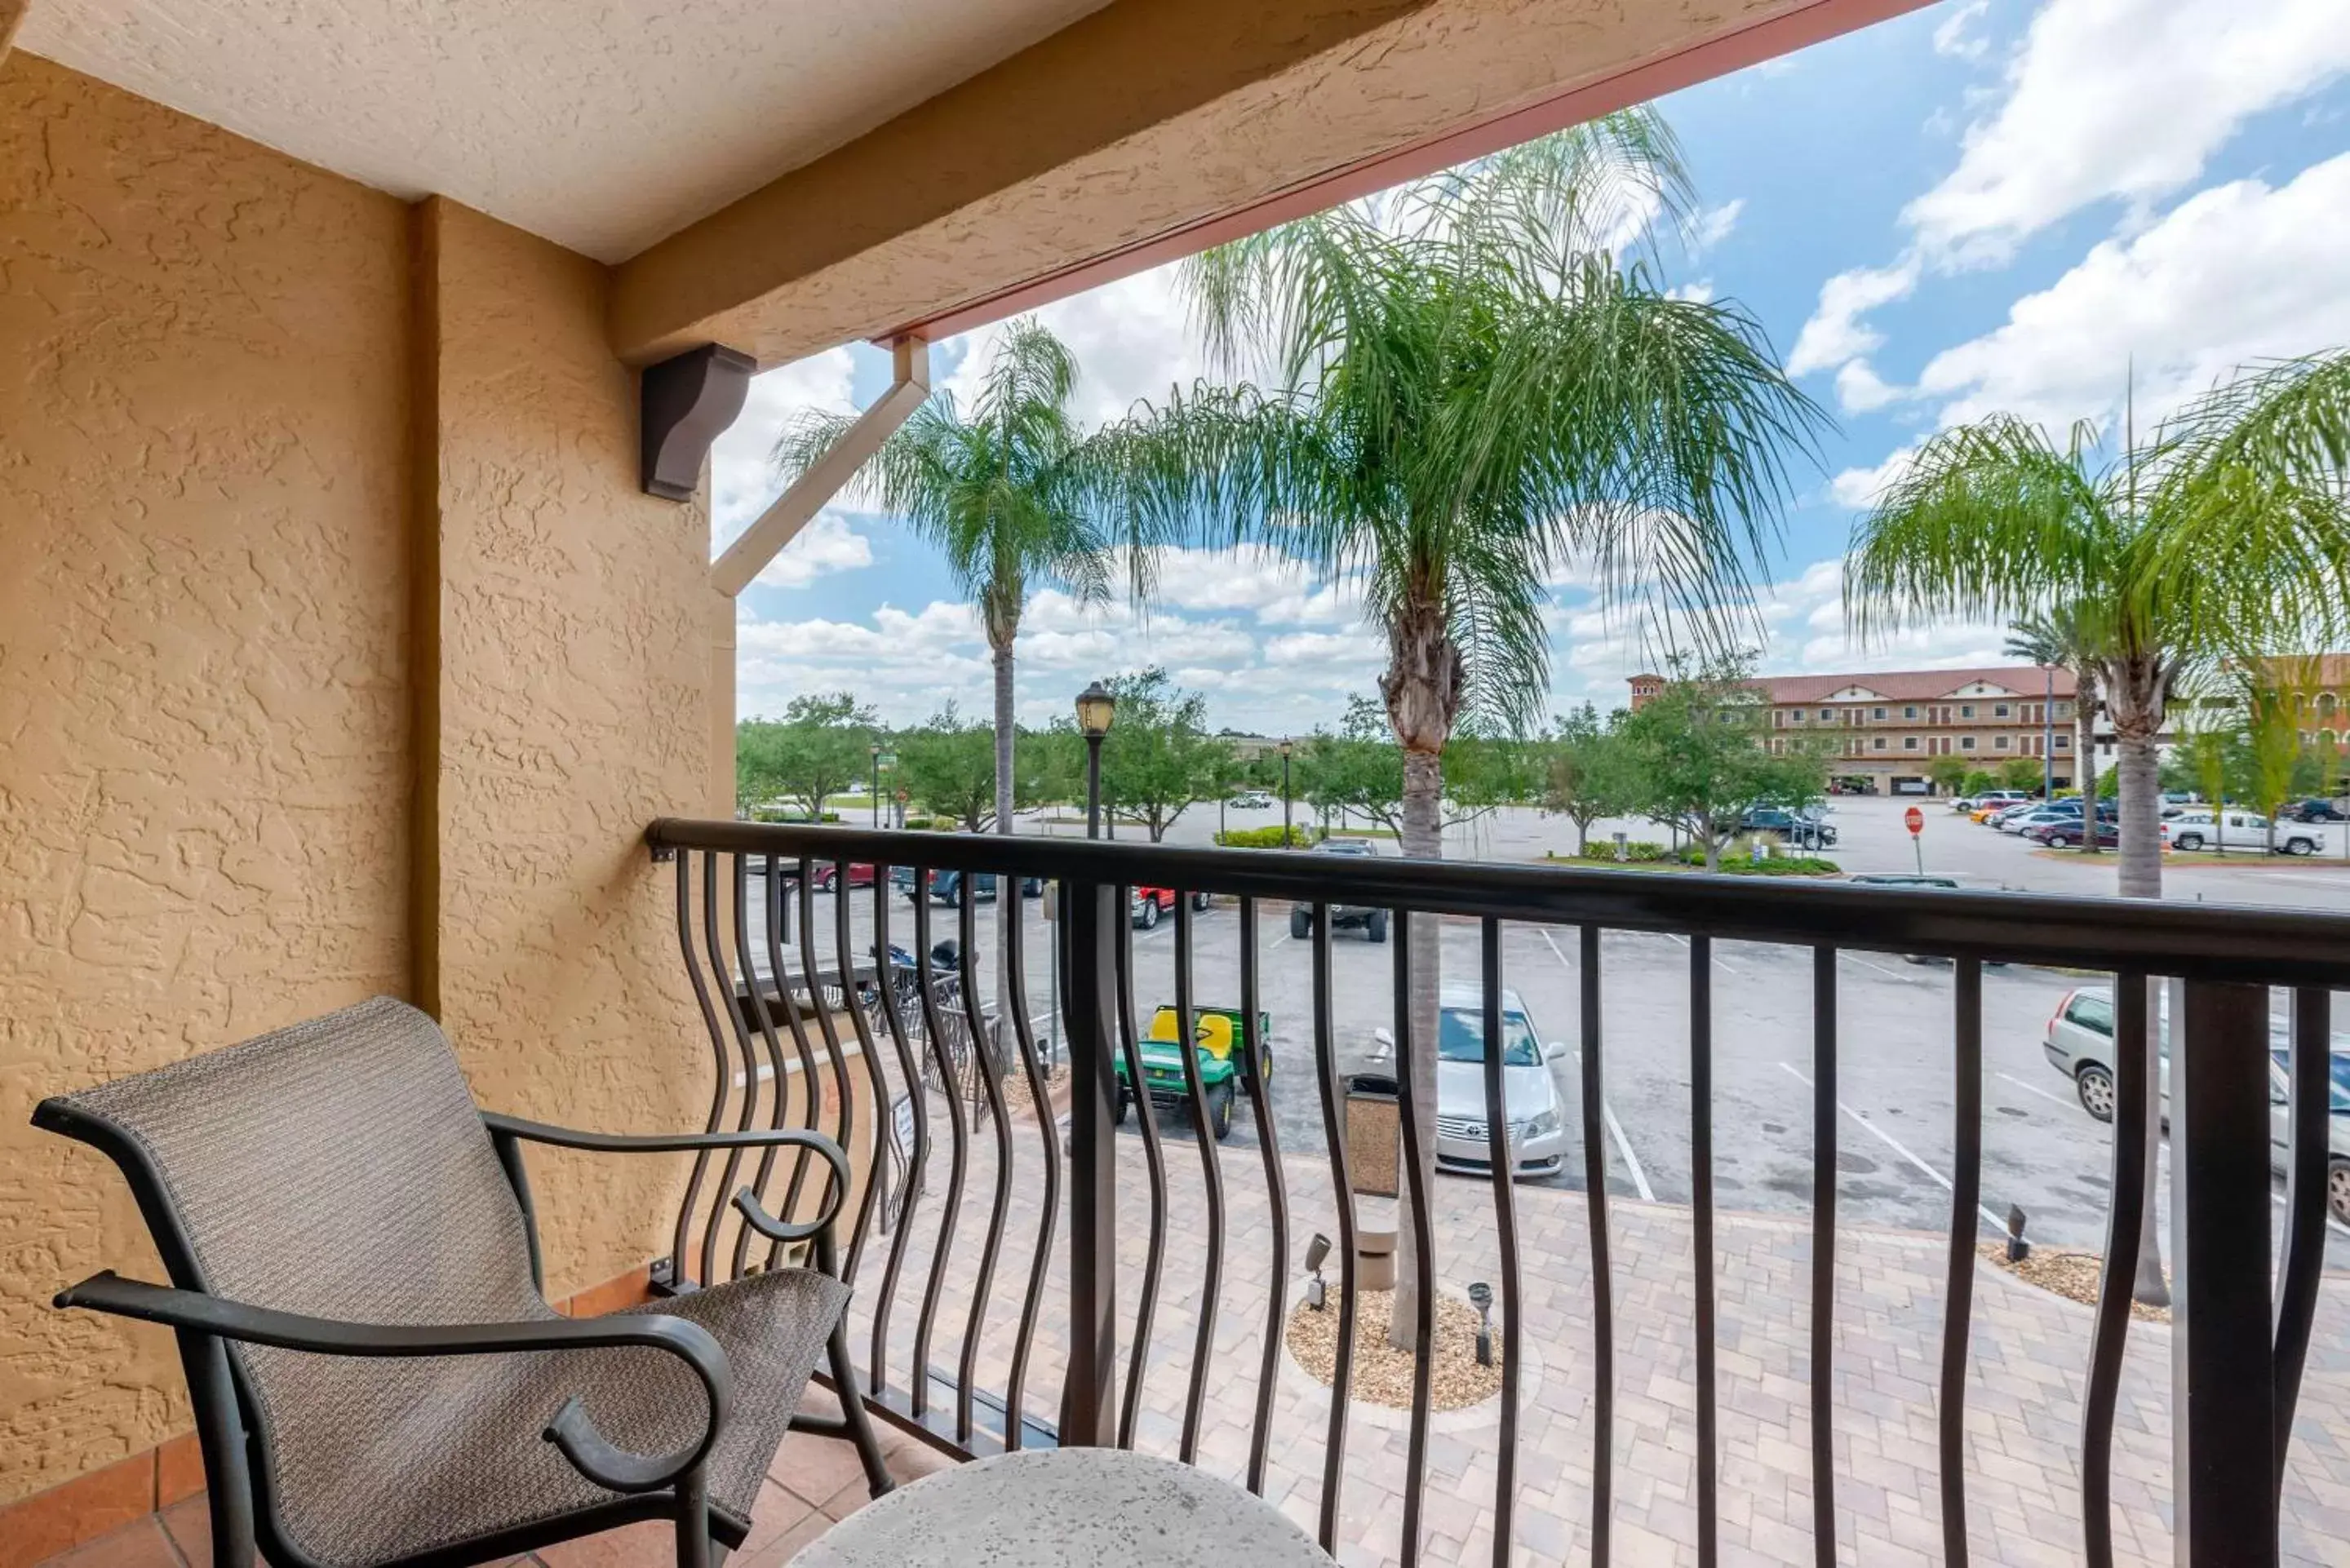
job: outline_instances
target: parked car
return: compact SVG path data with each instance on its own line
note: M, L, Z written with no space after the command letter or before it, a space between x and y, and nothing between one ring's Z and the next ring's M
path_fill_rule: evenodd
M1164 888L1136 888L1129 890L1128 911L1131 922L1138 929L1154 929L1163 915L1170 914L1175 909L1179 895L1175 889ZM1191 896L1192 909L1205 911L1211 905L1211 895L1196 890Z
M2350 821L2350 799L2317 799L2312 798L2289 804L2281 808L2277 814L2279 820L2315 824L2328 824Z
M1988 815L1989 812L2023 802L2031 798L2027 792L2016 790L1991 790L1973 796L1963 796L1954 803L1954 809L1969 813Z
M1388 912L1384 909L1334 904L1328 908L1333 929L1360 928L1369 941L1382 943L1388 939ZM1377 850L1368 840L1355 838L1325 838L1309 851L1315 854L1362 857L1376 856ZM1290 932L1293 939L1304 940L1313 935L1313 915L1310 906L1303 903L1293 906L1290 918Z
M2067 820L2046 824L2026 830L2026 836L2052 847L2080 847L2085 836L2085 818L2074 813ZM2102 848L2117 848L2119 845L2119 825L2111 817L2100 813L2095 829L2096 845Z
M2071 810L2051 805L2033 805L2027 809L2003 813L1993 820L1993 824L2002 834L2020 835L2028 828L2056 824L2077 824L2081 819L2081 814L2077 807Z
M929 894L933 902L951 905L959 902L962 896L962 880L965 873L955 870L938 870L931 873ZM996 899L998 877L994 872L972 873L973 902L988 902ZM1024 898L1042 897L1043 878L1031 877L1022 879L1021 893Z
M814 885L818 891L836 892L840 881L840 867L837 863L821 862L815 865L813 876ZM876 867L869 863L852 863L847 866L847 884L849 888L870 887L876 878Z
M2000 805L1979 816L1979 820L1991 826L1999 827L2009 820L2043 808L2034 802L2027 801Z
M2272 826L2268 818L2257 813L2235 809L2194 808L2159 825L2165 846L2182 852L2212 851L2266 854L2272 849ZM2273 849L2278 853L2298 856L2314 855L2325 846L2323 830L2293 823L2281 827L2273 835Z
M1231 806L1240 809L1267 809L1274 804L1269 797L1260 793L1251 792L1232 797L1229 803Z
M1438 1027L1436 1163L1440 1168L1484 1175L1492 1169L1484 1082L1485 1050L1483 995L1475 986L1446 985L1440 992ZM1509 1122L1508 1136L1516 1177L1546 1176L1559 1170L1572 1145L1564 1103L1550 1064L1568 1054L1565 1044L1542 1041L1519 993L1506 988L1502 994L1503 1106ZM1393 1061L1393 1036L1384 1028L1376 1031L1374 1057Z
M2095 1120L2111 1122L2115 1110L2114 1007L2110 992L2102 988L2068 991L2050 1019L2043 1045L2052 1066L2073 1081L2082 1106ZM2336 1220L2350 1224L2350 1034L2336 1033L2331 1038L2328 1205ZM2272 1018L2271 1042L2271 1166L2279 1172L2285 1168L2289 1104L2289 1036L2283 1020ZM2155 1023L2163 1102L2168 1106L2169 1037L2167 997L2157 1006Z
M1774 834L1793 846L1820 849L1835 845L1837 838L1836 829L1815 815L1777 807L1758 806L1748 810L1741 823L1741 832Z
M1912 873L1860 873L1846 877L1847 884L1867 887L1892 888L1929 890L1960 890L1963 886L1958 878L1944 875ZM1930 955L1904 954L1905 961L1917 964L1944 961ZM1987 967L2006 968L2008 961L1987 961Z

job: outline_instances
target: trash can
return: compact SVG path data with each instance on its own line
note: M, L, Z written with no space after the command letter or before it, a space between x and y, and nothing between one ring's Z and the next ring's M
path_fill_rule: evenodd
M1346 1099L1346 1129L1350 1182L1357 1194L1393 1198L1399 1195L1400 1112L1398 1081L1382 1075L1363 1074L1348 1077Z

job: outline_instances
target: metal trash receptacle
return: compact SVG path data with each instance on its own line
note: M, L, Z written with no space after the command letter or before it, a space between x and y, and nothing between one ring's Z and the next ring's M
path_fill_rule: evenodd
M1399 1195L1400 1112L1398 1081L1385 1075L1363 1074L1348 1077L1346 1098L1346 1134L1348 1154L1348 1173L1353 1189L1357 1194L1393 1198Z

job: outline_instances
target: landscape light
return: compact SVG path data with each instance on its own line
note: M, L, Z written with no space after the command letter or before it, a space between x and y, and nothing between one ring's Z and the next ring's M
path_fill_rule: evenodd
M1306 1297L1308 1307L1318 1312L1324 1310L1326 1298L1326 1287L1320 1270L1331 1249L1331 1242L1326 1235L1317 1232L1311 1240L1305 1253L1305 1263L1311 1275L1307 1287Z
M1476 1339L1475 1355L1478 1366L1491 1366L1493 1363L1491 1316L1492 1293L1490 1284L1482 1281L1471 1283L1467 1292L1471 1303L1480 1314L1480 1326Z
M2028 1257L2032 1246L2025 1239L2026 1215L2020 1206L2011 1205L2006 1222L2008 1234L2007 1255L2010 1262L2020 1262Z

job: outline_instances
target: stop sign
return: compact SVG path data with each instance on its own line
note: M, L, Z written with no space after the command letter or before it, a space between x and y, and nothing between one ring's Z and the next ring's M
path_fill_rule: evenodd
M1914 836L1921 834L1924 819L1921 809L1913 805L1905 811L1905 823L1908 832Z

